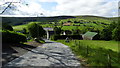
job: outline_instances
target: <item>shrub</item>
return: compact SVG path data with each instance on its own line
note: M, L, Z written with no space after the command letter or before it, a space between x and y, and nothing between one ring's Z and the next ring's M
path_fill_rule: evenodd
M119 36L120 30L117 28L115 28L112 32L112 38L117 41L120 41L120 34Z
M59 27L54 27L54 33L60 35L61 31L61 28Z
M12 26L5 23L3 23L2 26L2 30L8 30L13 31L13 30Z
M51 40L55 40L62 39L66 39L68 37L70 39L80 39L78 40L82 39L82 36L80 35L53 35L52 37L51 35Z
M55 35L57 34L53 35L52 35L50 39L52 40L56 40L59 39L60 35Z
M103 29L103 30L100 34L100 38L104 40L108 41L112 39L112 31L107 28Z
M33 23L28 24L28 30L31 36L31 37L36 38L40 38L44 36L46 32L45 31L42 27L42 26L39 25L33 22Z
M19 33L12 31L2 31L2 42L5 43L15 43L26 42L27 41L25 36L21 33Z

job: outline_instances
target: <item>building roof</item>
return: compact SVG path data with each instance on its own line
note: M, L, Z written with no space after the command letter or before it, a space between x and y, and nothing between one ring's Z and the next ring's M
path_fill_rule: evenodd
M99 33L93 32L88 32L90 31L86 32L85 34L82 34L86 37L93 37Z
M65 26L70 26L72 24L68 22L63 24Z
M48 28L43 28L44 30L53 31L53 28L52 28L46 27Z

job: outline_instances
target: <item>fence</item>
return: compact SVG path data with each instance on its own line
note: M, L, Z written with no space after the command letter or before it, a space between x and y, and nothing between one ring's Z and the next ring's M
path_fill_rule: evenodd
M120 63L118 59L119 59L118 54L119 53L115 52L110 49L100 48L102 47L96 48L90 47L89 45L85 45L85 44L80 42L80 41L73 40L74 42L74 43L71 47L75 53L76 53L80 55L85 58L87 58L87 62L93 66L96 66L94 65L99 66L104 66L106 68L110 68L115 67L116 68L120 68L119 63L120 65Z

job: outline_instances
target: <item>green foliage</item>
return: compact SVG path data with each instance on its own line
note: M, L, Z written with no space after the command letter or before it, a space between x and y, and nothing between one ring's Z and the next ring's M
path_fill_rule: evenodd
M6 23L3 23L2 26L2 30L8 30L13 31L13 30L12 26Z
M72 30L72 34L75 35L79 35L80 33L80 31L77 26L73 29Z
M56 34L52 35L50 39L56 41L54 40L58 40L60 35Z
M59 27L54 27L54 32L55 34L60 35L61 31L61 28Z
M116 41L120 41L120 34L119 36L120 32L120 20L118 20L116 27L113 32L113 37Z
M39 43L44 43L46 42L42 39L39 39L35 38L34 40Z
M33 38L39 38L39 39L45 35L45 31L42 27L42 26L39 25L33 22L33 23L28 24L28 30L30 34Z
M5 43L14 43L27 42L25 35L21 33L19 33L12 31L4 31L3 29L2 34L2 42Z
M27 28L27 24L25 24L23 25L13 26L13 29L16 31L20 31L24 29L25 28Z
M27 30L24 28L23 27L22 33L24 34L28 34Z
M119 33L120 35L120 31L119 27L116 27L112 32L112 38L117 41L120 41L120 36Z
M116 31L118 31L116 27L117 25L117 23L116 22L112 22L107 28L104 28L100 35L101 35L101 39L108 40L112 40L112 38L117 39L118 34L117 36L118 33L120 33Z
M112 34L111 29L110 31L107 27L106 29L103 29L103 30L100 35L101 35L101 39L106 40L112 40Z

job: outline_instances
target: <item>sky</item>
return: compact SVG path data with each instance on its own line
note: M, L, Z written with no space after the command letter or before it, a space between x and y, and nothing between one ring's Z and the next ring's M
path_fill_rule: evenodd
M119 0L0 0L0 13L2 12L9 3L5 4L7 2L21 2L19 3L13 3L11 4L13 5L9 6L13 8L9 8L2 14L0 15L7 15L12 16L10 15L21 16L52 16L67 15L71 15L71 16L75 15L79 16L77 15L93 15L97 16L110 17L117 17L118 15L118 4Z

